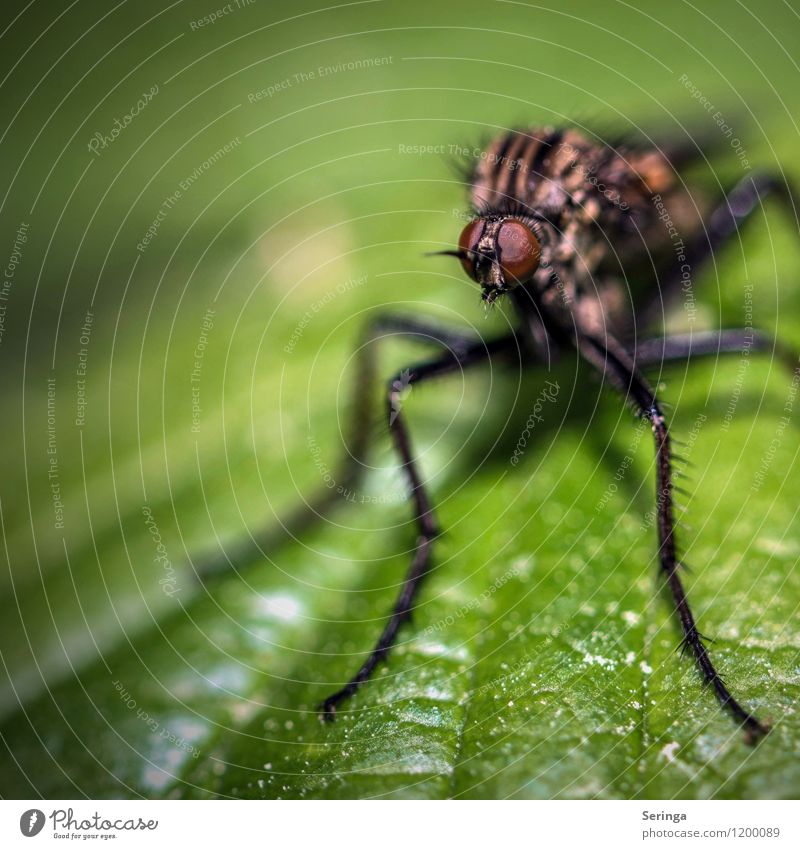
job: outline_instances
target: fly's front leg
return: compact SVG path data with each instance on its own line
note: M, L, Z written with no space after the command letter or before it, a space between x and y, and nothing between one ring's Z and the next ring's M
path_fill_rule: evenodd
M250 534L249 538L225 546L224 551L206 555L195 562L195 571L202 580L257 562L282 542L300 535L316 521L330 512L341 500L340 492L353 491L362 478L373 433L372 423L377 364L374 347L388 338L399 337L443 348L457 357L477 342L474 336L427 321L401 315L385 315L376 318L366 324L359 338L356 359L356 377L348 410L347 447L333 475L338 487L323 486L279 519Z
M512 335L488 343L474 342L458 353L454 352L403 370L390 381L387 396L389 428L410 486L412 502L419 535L411 564L391 614L375 647L354 676L344 687L326 699L320 709L323 719L332 720L339 704L350 696L368 680L377 664L386 656L396 639L400 626L410 615L414 601L423 579L430 568L432 545L438 531L431 502L416 461L402 406L403 393L411 386L485 362L494 355L518 350L517 339Z
M615 385L651 423L656 449L656 473L657 519L660 569L669 587L684 635L683 644L694 656L696 664L705 682L712 687L719 703L745 731L747 741L753 743L768 732L768 727L742 706L730 692L713 664L698 628L679 574L679 561L676 550L670 438L666 421L653 392L624 348L613 338L607 337L603 340L582 336L579 345L582 355Z

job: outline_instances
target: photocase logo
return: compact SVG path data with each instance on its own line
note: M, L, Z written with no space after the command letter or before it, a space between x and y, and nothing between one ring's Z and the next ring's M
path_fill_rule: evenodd
M40 809L29 809L22 814L20 818L20 829L22 834L28 837L36 836L43 829L45 822L45 815Z
M121 817L113 820L105 818L97 812L76 820L74 808L54 809L46 818L44 812L36 808L25 811L20 818L20 832L27 837L32 837L41 833L47 818L52 821L53 836L57 838L76 839L100 838L105 839L118 836L114 832L153 831L158 828L159 821L155 819L144 820L141 816L136 818L130 817L126 819Z

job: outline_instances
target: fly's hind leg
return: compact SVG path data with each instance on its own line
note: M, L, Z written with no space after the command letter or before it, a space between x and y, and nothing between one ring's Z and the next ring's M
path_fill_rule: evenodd
M662 297L642 306L637 315L637 325L640 319L643 327L655 322L663 315L664 303L671 301L680 291L687 271L695 277L701 266L710 260L716 252L730 242L740 229L761 207L766 200L776 198L781 202L794 222L796 231L800 220L800 197L785 180L775 175L764 172L753 172L740 180L721 200L708 218L704 230L685 245L685 261L677 263L673 254L668 260L665 267L658 270L658 282Z
M763 331L751 328L733 328L720 330L703 331L652 338L638 343L635 354L636 363L641 368L649 368L672 362L687 361L697 357L707 358L722 355L734 354L747 355L754 353L768 355L773 353L782 366L792 373L800 371L800 352L786 345Z
M368 680L377 664L386 656L394 643L401 624L410 616L415 598L422 582L430 567L433 541L438 533L431 502L415 458L402 406L403 393L411 386L485 362L494 355L518 350L517 339L512 335L489 342L474 342L459 352L451 351L444 355L401 371L389 384L387 400L390 431L410 486L412 502L419 534L412 561L391 614L376 645L353 677L339 690L326 699L320 708L323 719L332 720L340 703L349 697Z

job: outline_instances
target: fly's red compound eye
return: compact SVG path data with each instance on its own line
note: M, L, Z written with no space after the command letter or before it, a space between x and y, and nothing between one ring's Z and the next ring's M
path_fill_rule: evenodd
M519 221L511 219L503 222L497 236L498 257L507 285L512 286L516 284L523 283L530 279L538 268L541 256L541 247L539 241L529 227Z
M467 224L460 235L458 244L461 257L462 266L470 278L477 280L475 269L475 255L477 251L477 247L484 228L484 223L480 220L476 220Z

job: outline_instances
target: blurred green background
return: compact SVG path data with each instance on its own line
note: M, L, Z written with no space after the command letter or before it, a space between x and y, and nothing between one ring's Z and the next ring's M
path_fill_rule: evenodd
M452 144L472 148L506 127L566 122L619 132L714 137L718 110L736 129L750 163L799 181L800 21L796 3L393 2L319 3L76 3L2 4L2 260L5 276L0 378L2 398L2 656L0 793L5 796L522 797L795 797L800 793L797 629L800 478L788 378L769 357L671 367L660 376L677 438L692 439L686 547L691 597L730 685L776 727L758 750L749 749L675 650L680 635L655 581L651 446L626 409L568 357L557 373L563 391L519 468L507 462L546 375L486 370L415 392L407 407L446 535L437 549L436 569L394 656L333 727L319 725L314 706L353 671L377 634L405 569L415 534L375 397L373 473L350 503L297 539L205 589L192 578L196 558L258 531L316 489L339 456L358 329L377 311L421 312L489 336L512 318L500 309L487 316L457 264L422 255L455 242L466 198ZM773 204L697 279L697 328L755 323L800 346L800 252L796 221ZM731 184L744 173L736 151L723 144L713 160L688 178L700 193ZM425 353L395 341L380 354L384 374ZM628 454L634 463L611 496L608 489ZM687 327L680 309L669 326Z

